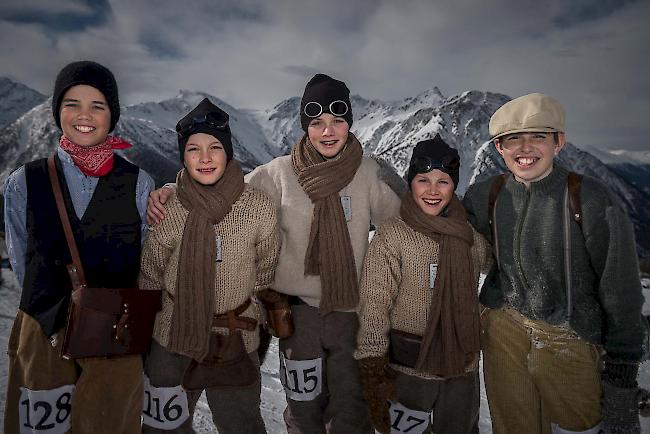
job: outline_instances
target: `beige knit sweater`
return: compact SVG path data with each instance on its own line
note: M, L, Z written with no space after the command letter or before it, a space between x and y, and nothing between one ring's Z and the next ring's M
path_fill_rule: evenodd
M291 163L291 156L283 156L257 168L245 177L247 182L265 191L276 204L278 211L282 247L273 285L274 290L284 293L298 296L311 306L319 307L321 295L321 285L319 276L305 276L304 263L312 219L314 206L299 184ZM351 200L351 220L347 222L358 275L360 275L364 256L368 246L368 235L370 223L377 225L399 212L400 200L390 187L379 178L379 166L372 158L364 157L360 166L351 182L340 192L340 196L349 196Z
M355 358L359 359L367 357L382 356L388 353L389 339L389 332L391 328L423 337L429 318L429 310L431 297L429 263L438 264L439 244L425 235L414 230L398 216L389 220L377 230L365 259L361 278L359 314L360 324ZM489 269L490 248L487 242L481 235L474 231L474 244L472 248L475 279L478 287L480 273L486 274ZM390 364L396 369L407 374L425 378L440 378L429 374L425 374L406 367ZM476 370L478 366L478 357L466 367L468 372Z
M269 198L257 189L247 185L244 191L223 220L214 226L216 235L222 239L222 262L217 262L215 277L215 314L221 314L233 309L245 302L254 292L270 287L279 254L279 239L276 210ZM173 300L175 296L180 248L185 222L189 213L181 204L174 191L166 203L167 217L156 225L145 241L141 256L140 287L147 289L163 289L163 307L156 317L153 338L165 348L168 342L173 310ZM242 331L247 352L255 351L260 342L257 331ZM261 314L255 302L241 315L261 320ZM227 334L227 328L213 328L217 333Z

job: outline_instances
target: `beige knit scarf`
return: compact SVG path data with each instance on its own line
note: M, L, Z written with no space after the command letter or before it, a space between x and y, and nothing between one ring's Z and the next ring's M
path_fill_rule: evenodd
M320 275L322 292L319 309L322 315L334 310L354 309L357 305L359 297L357 273L349 233L339 195L339 191L350 183L361 163L363 151L360 144L354 135L350 133L345 147L336 158L326 160L309 141L307 134L292 148L292 163L300 185L314 205L314 209L304 267L306 275Z
M214 292L216 263L216 239L214 225L220 222L229 212L233 204L240 196L244 189L243 173L237 160L231 160L227 165L224 173L215 185L203 185L194 180L184 168L177 176L177 195L180 202L189 213L185 223L180 249L176 290L168 347L170 351L188 356L201 362L208 353L210 333L214 312Z
M402 219L413 229L431 238L439 243L438 268L430 302L429 319L423 338L422 345L415 369L424 372L445 377L464 375L467 364L480 352L477 285L474 279L474 268L471 249L473 242L473 232L466 219L466 213L459 199L454 195L448 206L448 216L430 216L422 212L410 193L405 195L402 201L400 212Z

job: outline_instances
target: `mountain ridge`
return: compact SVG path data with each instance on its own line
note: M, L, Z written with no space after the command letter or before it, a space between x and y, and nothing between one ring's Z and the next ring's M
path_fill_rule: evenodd
M495 110L510 99L507 95L477 90L471 90L447 97L435 86L412 97L397 101L387 101L368 99L358 95L351 96L354 121L351 130L362 143L365 154L380 157L400 175L405 174L412 150L417 142L440 134L450 145L458 150L462 161L458 194L462 195L469 184L506 170L502 160L489 141L488 123ZM181 165L175 130L176 122L206 97L230 114L234 153L246 172L278 156L287 154L303 134L298 114L300 98L295 96L284 99L273 107L265 110L237 109L221 99L203 92L180 90L176 96L159 102L144 102L122 107L121 117L115 133L136 145L122 153L129 159L150 173L159 185L173 180ZM60 134L52 119L49 98L37 103L0 130L0 183L4 181L11 170L29 160L50 155L57 145ZM568 168L601 179L621 200L635 225L639 254L650 258L650 212L645 205L650 198L650 193L629 179L614 163L607 165L591 153L568 143L557 159ZM616 156L619 160L626 157L626 164L631 164L629 156ZM0 85L0 102L4 107L3 91ZM12 84L12 89L19 89L34 96L24 89ZM643 166L640 162L640 173L643 178ZM20 99L14 91L12 98Z

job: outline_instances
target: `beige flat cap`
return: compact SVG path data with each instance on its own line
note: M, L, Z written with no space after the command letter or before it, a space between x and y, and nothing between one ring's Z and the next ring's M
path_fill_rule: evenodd
M490 136L494 139L509 134L521 132L565 132L565 111L558 101L550 97L540 93L533 93L519 97L508 102L499 108L493 115L490 120L489 129Z

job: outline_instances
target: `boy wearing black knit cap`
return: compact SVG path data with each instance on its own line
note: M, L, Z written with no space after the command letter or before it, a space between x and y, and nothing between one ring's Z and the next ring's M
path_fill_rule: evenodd
M357 330L358 278L368 243L368 231L371 223L378 224L397 213L399 198L380 177L380 167L374 160L363 156L362 146L349 130L353 122L349 91L345 83L323 74L317 74L306 84L301 103L300 120L305 134L293 147L291 155L280 157L258 167L247 176L248 181L268 194L277 207L282 245L272 288L278 292L289 295L295 327L294 336L280 339L281 378L288 398L284 416L289 434L324 432L347 434L372 432L359 378L358 364L353 357ZM148 215L157 220L162 207L155 199L160 193L152 193L155 210L151 205Z
M355 355L361 365L361 376L374 427L381 433L391 433L391 426L400 432L430 432L450 434L469 434L477 432L480 394L478 371L480 325L477 292L479 274L487 268L488 247L484 238L472 229L467 221L464 208L454 192L458 183L460 160L457 152L436 135L434 139L419 142L413 150L407 177L410 190L402 200L400 216L391 218L377 229L365 258L360 287L358 346Z
M606 187L594 178L572 174L554 159L565 144L565 111L557 100L539 93L534 93L511 100L496 111L490 121L490 135L510 172L470 186L464 198L470 220L476 229L492 241L495 263L481 290L480 301L487 308L482 315L484 330L484 374L494 433L582 433L639 434L637 373L645 338L645 320L640 313L643 303L633 228L628 216Z
M8 177L5 188L5 217L8 252L13 269L22 287L21 301L8 345L9 367L4 433L11 434L33 429L50 432L109 433L139 433L143 388L141 355L63 359L61 353L73 284L65 269L72 261L48 173L47 158L26 163ZM132 146L123 140L108 134L114 129L120 114L117 85L114 76L106 67L91 61L72 62L61 70L56 80L52 100L53 117L62 134L54 159L64 198L64 202L89 288L136 288L147 198L154 185L150 176L113 152Z
M233 154L229 115L206 98L177 123L179 153L184 166L177 176L177 186L167 203L167 218L154 227L143 248L140 279L142 287L164 289L163 309L156 318L152 346L145 365L145 392L149 406L145 406L143 433L161 432L192 433L193 414L200 395L205 391L215 426L221 434L261 434L266 432L260 411L260 373L257 352L259 311L250 298L260 291L267 289L272 281L279 253L279 238L275 206L265 194L244 182L243 172ZM160 415L155 410L156 401L163 407L175 406L179 411Z

